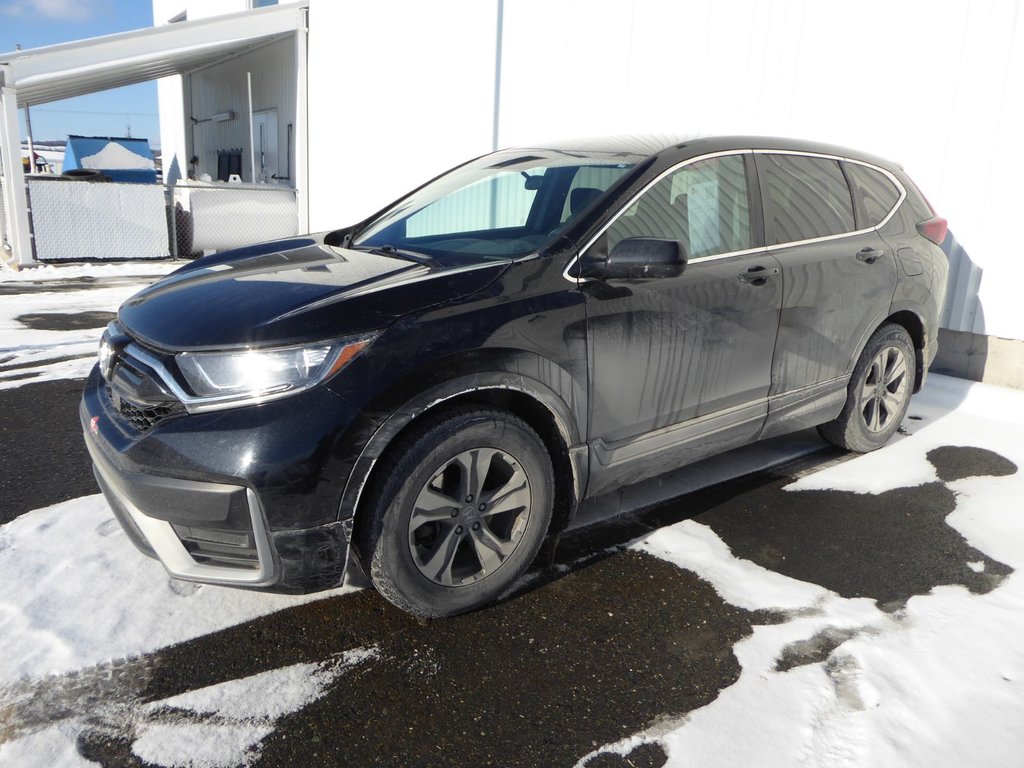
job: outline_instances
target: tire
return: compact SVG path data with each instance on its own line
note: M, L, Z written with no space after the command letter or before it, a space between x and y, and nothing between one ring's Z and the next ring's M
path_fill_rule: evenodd
M529 566L541 546L551 520L554 483L552 462L542 441L528 424L506 411L482 406L466 406L451 409L428 419L401 438L382 463L368 501L358 543L373 584L384 598L403 610L424 618L450 616L479 608L499 598Z
M839 447L853 452L866 453L882 447L898 429L906 414L916 382L916 354L911 338L902 326L890 323L882 326L871 336L851 376L844 407L837 419L817 427L821 437Z

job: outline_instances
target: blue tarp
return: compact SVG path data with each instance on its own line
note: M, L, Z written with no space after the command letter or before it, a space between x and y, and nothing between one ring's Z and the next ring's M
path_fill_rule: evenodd
M96 137L69 135L66 144L63 171L67 171L82 168L95 168L115 182L156 183L157 176L153 161L153 155L147 139L140 138Z

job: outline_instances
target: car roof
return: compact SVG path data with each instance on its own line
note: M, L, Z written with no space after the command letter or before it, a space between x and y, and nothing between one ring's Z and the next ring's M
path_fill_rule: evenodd
M897 165L891 161L851 148L801 139L777 137L733 135L683 134L622 134L558 140L531 145L527 148L566 152L625 154L645 157L666 154L678 154L680 160L706 153L743 149L753 149L778 150L830 155L858 160L889 168Z

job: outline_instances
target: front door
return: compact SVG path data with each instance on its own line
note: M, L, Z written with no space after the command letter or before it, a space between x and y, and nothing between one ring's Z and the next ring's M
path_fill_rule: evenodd
M783 289L779 263L761 248L758 201L752 195L750 155L739 153L689 163L661 179L632 204L582 257L599 258L628 236L679 239L689 257L685 271L676 278L592 280L580 284L586 298L591 379L590 418L591 478L588 493L594 495L614 486L631 483L756 438L764 421Z

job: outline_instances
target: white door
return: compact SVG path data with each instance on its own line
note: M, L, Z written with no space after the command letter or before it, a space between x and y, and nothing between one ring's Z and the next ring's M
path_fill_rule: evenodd
M277 111L276 109L253 112L253 136L255 144L255 176L258 181L268 182L279 173L278 158L278 130Z

